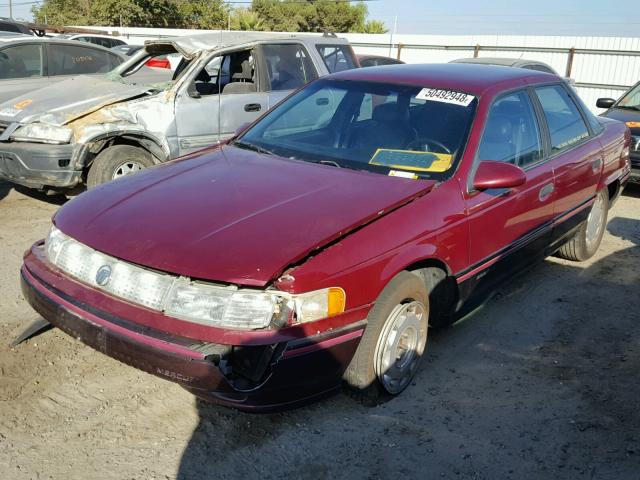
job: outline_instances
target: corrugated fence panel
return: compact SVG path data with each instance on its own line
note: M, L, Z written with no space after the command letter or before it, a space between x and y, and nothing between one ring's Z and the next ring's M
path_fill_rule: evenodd
M400 46L400 58L407 63L438 63L474 56L474 49L479 45L478 56L487 57L525 58L544 62L550 65L561 75L565 74L570 54L569 49L575 48L570 76L576 83L576 89L587 105L598 114L600 110L595 107L596 98L605 97L618 98L624 90L640 80L640 38L606 37L488 35L439 35L341 34L353 44L356 53L397 57ZM196 31L192 30L114 27L92 27L105 31L118 32L126 37L133 44L142 44L146 39L215 31L209 30Z

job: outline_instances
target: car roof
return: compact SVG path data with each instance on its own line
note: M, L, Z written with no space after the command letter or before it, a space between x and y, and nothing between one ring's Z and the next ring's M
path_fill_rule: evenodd
M193 58L198 53L202 51L211 51L229 47L248 45L263 42L281 40L294 40L302 43L313 44L348 44L347 40L339 37L314 34L308 35L261 32L222 31L220 32L149 40L145 41L145 47L149 51L153 51L155 47L160 47L170 45L187 59Z
M542 65L549 68L552 68L545 63L540 61L520 58L489 57L488 57L472 57L468 58L463 58L454 60L449 63L471 63L489 65L498 65L516 67L523 65L529 65L531 64Z
M480 95L492 87L507 87L520 85L523 81L527 83L538 83L559 80L557 76L542 72L500 66L459 63L447 63L445 64L403 64L373 67L349 70L333 74L326 78L357 81L369 81L385 83L414 85L431 88L448 89L472 94Z
M115 39L125 41L118 36L93 33L74 33L72 34L62 34L53 38L70 39L74 39L80 37L91 37L98 38Z
M5 45L9 43L46 43L58 45L83 46L90 48L101 49L110 53L121 56L118 52L113 52L109 49L92 43L79 42L75 40L65 40L67 39L60 40L53 37L42 37L23 35L18 35L14 37L6 38L0 37L0 43Z

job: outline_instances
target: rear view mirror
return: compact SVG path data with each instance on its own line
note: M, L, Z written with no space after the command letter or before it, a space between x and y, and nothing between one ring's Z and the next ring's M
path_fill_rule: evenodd
M329 104L329 99L325 97L320 97L322 98L317 98L315 102L317 106L325 106Z
M494 161L480 161L474 177L473 186L476 190L499 189L510 189L521 185L526 182L526 174L521 168L509 163Z
M596 105L598 108L602 108L607 109L612 107L615 102L615 100L611 98L601 98L597 99Z

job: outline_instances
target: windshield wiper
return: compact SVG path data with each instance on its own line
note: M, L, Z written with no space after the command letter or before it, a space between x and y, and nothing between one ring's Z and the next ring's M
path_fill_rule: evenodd
M268 155L274 155L274 153L260 146L250 143L242 141L235 141L234 140L233 145L243 149L249 150Z
M338 167L336 168L341 168L343 167L336 162L331 160L320 160L315 163L318 163L333 166Z
M618 105L615 107L619 108L635 110L640 111L640 105Z

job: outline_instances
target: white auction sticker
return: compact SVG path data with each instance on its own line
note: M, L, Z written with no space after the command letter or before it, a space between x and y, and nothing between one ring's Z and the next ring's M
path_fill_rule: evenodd
M454 91L437 89L424 88L416 95L416 99L426 100L454 104L466 107L476 98L472 95Z

